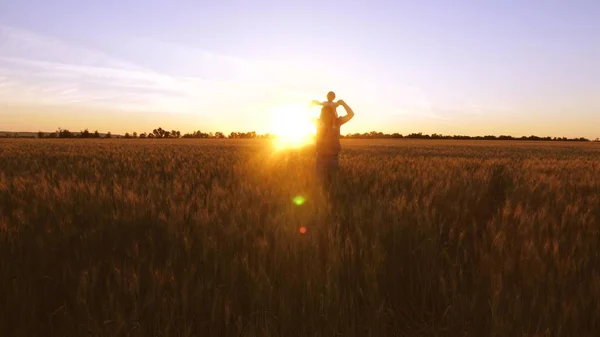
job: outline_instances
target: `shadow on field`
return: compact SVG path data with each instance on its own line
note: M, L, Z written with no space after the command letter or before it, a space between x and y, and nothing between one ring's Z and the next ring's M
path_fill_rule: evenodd
M331 207L318 234L319 255L323 266L332 265L332 255L336 255L338 282L341 292L350 294L357 313L373 312L380 327L377 331L383 335L395 335L402 331L410 331L422 335L451 335L458 330L467 335L483 335L492 325L488 311L480 309L489 307L489 295L492 289L487 275L476 272L481 261L480 242L489 239L487 224L500 214L514 185L513 177L503 164L490 166L481 185L487 187L474 197L473 204L458 218L450 218L454 206L447 195L440 196L440 201L432 201L427 210L434 208L437 212L433 219L417 212L401 212L394 215L380 197L375 198L352 185L353 181L342 170L329 186L324 186L322 190ZM459 232L452 228L463 221L468 221L470 230ZM373 261L373 271L365 270L365 260ZM365 289L376 289L377 294L367 294ZM410 196L411 192L408 188L400 192ZM377 178L373 177L371 184L377 184ZM424 219L431 222L423 224Z

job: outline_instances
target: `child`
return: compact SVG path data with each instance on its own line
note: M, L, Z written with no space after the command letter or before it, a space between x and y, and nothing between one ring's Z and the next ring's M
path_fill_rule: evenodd
M324 107L331 107L334 109L328 109L326 110L331 110L333 113L335 118L339 117L338 116L336 109L337 108L339 104L338 102L334 102L334 100L336 96L334 92L330 91L327 95L327 101L321 102L315 100L314 99L312 103L315 105L320 105Z

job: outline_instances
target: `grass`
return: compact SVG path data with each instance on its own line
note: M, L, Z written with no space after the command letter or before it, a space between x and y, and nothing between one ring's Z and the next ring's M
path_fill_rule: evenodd
M596 336L600 327L600 145L588 143L351 140L343 141L342 172L329 193L324 193L315 183L313 148L272 154L266 141L37 140L0 140L0 331L6 336L473 336Z

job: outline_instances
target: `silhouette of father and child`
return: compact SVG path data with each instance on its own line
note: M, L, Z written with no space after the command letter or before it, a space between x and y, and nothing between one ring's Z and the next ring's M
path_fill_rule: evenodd
M318 180L325 185L330 185L332 180L339 168L339 155L341 150L340 137L340 127L349 121L354 117L354 111L342 100L334 101L336 97L335 93L331 91L327 94L327 101L321 102L314 100L312 104L322 106L320 116L317 122L316 153L316 172ZM338 117L337 110L338 106L342 106L346 112L346 116Z

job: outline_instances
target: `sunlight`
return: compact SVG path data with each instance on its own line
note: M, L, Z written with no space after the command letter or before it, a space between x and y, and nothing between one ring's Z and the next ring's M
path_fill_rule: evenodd
M318 109L311 108L308 104L297 104L293 105L284 105L271 108L271 123L270 132L275 135L274 146L276 150L292 148L298 148L312 143L316 132L314 119L318 117Z

